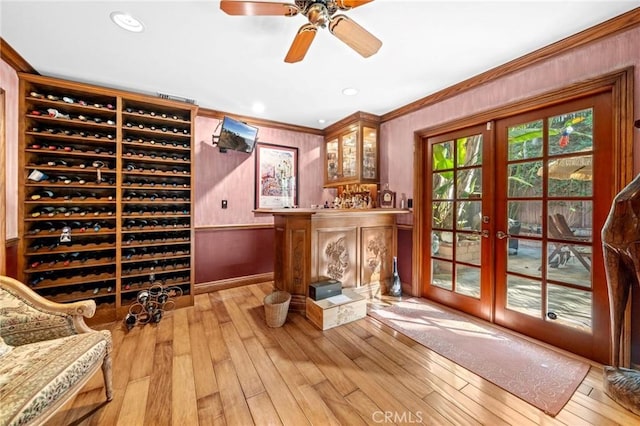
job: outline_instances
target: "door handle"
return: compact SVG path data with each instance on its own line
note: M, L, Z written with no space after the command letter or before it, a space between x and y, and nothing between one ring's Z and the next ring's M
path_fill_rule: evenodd
M499 239L503 239L508 237L510 236L502 231L498 231L496 235L497 238Z

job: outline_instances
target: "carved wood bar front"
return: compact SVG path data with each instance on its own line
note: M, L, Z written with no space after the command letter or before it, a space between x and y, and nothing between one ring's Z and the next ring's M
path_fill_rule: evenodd
M392 277L392 261L397 252L397 238L396 215L408 211L391 209L349 210L323 209L280 209L269 211L274 215L275 241L274 284L276 288L291 293L290 311L304 313L309 284L327 278L331 278L341 281L343 288L350 288L368 297L384 293Z

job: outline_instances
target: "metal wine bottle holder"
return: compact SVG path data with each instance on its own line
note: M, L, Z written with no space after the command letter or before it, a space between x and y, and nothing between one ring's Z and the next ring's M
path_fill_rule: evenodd
M124 323L128 331L136 325L143 325L149 323L159 323L166 312L173 310L175 307L175 303L173 299L182 296L183 292L181 288L176 286L165 287L159 284L156 284L144 290L139 291L135 300L130 306L128 314L124 317Z

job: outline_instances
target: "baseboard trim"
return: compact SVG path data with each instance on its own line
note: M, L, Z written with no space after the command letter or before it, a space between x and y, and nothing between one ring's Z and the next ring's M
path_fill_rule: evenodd
M195 284L194 289L194 295L213 292L220 290L238 287L265 282L273 281L273 272L267 272L269 273L258 274L227 279Z

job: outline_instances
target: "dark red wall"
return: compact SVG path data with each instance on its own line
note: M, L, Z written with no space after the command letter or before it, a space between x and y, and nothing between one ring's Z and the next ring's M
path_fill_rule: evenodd
M13 278L17 278L17 244L6 244L6 257L5 261L6 271L6 275Z
M413 233L412 229L398 229L398 234L397 238L398 246L398 269L400 277L402 283L408 284L412 284L412 233Z
M274 228L269 228L255 229L197 229L195 235L195 283L201 283L272 272L274 264Z

